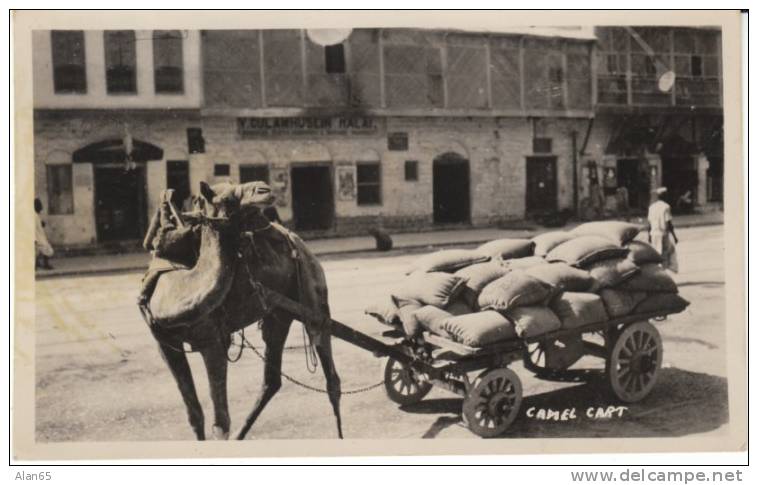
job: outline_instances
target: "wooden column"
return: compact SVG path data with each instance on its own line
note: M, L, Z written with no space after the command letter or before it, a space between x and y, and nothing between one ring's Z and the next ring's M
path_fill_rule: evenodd
M264 39L263 30L258 30L259 56L259 80L260 84L261 104L264 108L268 106L266 96L265 68L265 54Z
M486 84L487 108L492 109L494 105L492 95L491 65L491 52L490 41L489 37L485 37L485 66Z
M378 29L378 39L379 69L379 76L380 98L380 106L385 109L387 105L386 99L385 78L384 58L383 53L383 29Z

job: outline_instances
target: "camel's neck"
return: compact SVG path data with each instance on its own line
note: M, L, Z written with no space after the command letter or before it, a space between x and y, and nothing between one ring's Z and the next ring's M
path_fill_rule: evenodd
M200 249L198 259L198 264L202 261L209 261L217 262L219 258L225 259L228 254L234 252L229 248L223 247L231 242L229 237L225 236L223 232L212 228L205 224L201 228L201 234Z
M244 216L243 230L248 231L256 232L268 229L271 227L271 223L261 212L256 210L252 214Z

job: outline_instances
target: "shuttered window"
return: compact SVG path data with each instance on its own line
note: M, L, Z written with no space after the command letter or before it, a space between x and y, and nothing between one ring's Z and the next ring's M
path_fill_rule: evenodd
M155 88L155 93L182 93L184 88L183 77L183 39L180 31L154 31L153 36L153 60L154 66Z
M51 35L54 91L58 93L86 93L87 88L86 77L84 36L83 31L52 31Z
M358 205L381 205L381 172L380 163L377 162L357 163L357 201Z
M137 89L136 82L136 54L135 35L134 31L128 30L122 30L118 31L104 31L105 51L106 79L107 93L112 94L136 93Z

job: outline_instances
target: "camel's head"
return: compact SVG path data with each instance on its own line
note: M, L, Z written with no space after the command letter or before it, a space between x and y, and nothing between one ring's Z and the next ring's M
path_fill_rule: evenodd
M196 207L207 219L236 219L240 217L247 218L254 212L260 212L263 208L272 204L275 198L268 184L261 181L256 181L242 184L235 184L223 183L210 186L204 182L200 182L200 195L196 200Z

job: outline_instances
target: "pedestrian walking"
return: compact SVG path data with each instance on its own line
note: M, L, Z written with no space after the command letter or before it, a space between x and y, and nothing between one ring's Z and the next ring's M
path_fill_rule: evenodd
M676 255L676 244L678 244L678 238L675 231L671 213L671 208L669 204L665 202L664 198L667 191L666 187L658 187L654 193L654 200L649 207L648 214L648 240L653 247L660 253L663 258L663 266L676 274L678 271L678 263Z
M48 259L53 256L54 251L48 239L44 228L45 224L42 220L40 216L43 210L42 202L36 197L34 201L35 217L35 269L53 269L53 268Z

